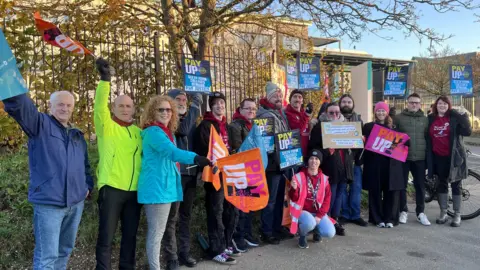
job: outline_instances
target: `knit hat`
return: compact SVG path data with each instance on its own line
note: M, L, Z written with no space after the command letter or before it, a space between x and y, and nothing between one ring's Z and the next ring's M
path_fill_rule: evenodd
M290 103L292 98L295 94L299 94L303 96L301 97L304 97L304 92L301 91L297 89L293 89L290 94L289 97L289 101Z
M209 101L208 99L209 105L209 107L212 108L214 104L215 99L219 98L220 99L224 100L225 104L226 102L226 98L224 94L220 92L211 92L209 95Z
M266 87L266 94L267 100L271 98L277 91L282 91L280 87L276 84L271 82L267 82Z
M173 99L175 99L177 96L181 94L187 96L186 92L184 90L175 88L174 89L170 89L167 93L167 95L171 97Z
M390 110L389 105L384 102L377 102L375 106L374 111L375 112L380 109L381 109L385 110L388 115Z
M316 149L312 149L309 153L308 157L306 161L308 162L309 159L313 156L317 157L320 161L322 164L323 160L323 156L322 152Z

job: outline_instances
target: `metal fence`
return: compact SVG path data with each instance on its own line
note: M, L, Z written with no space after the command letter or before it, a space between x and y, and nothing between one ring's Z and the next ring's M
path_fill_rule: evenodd
M118 95L125 94L131 96L139 109L136 117L138 118L142 107L152 95L166 93L170 88L183 88L182 70L178 68L176 60L179 55L169 49L162 36L156 33L145 33L128 29L80 29L68 24L61 26L63 32L72 38L79 41L97 56L107 58L116 71L112 81L112 99ZM96 85L99 79L95 69L95 59L90 56L80 57L46 44L33 26L33 22L17 21L8 21L4 19L2 28L19 64L20 70L27 83L32 98L41 111L46 112L48 99L51 93L58 90L68 90L73 92L76 97L75 111L73 116L75 124L89 135L93 133L93 103ZM271 79L271 55L260 50L240 48L225 48L213 47L207 57L211 64L212 86L213 90L223 92L227 98L227 114L229 119L242 98L260 96L263 92L265 82ZM191 57L185 51L182 56Z

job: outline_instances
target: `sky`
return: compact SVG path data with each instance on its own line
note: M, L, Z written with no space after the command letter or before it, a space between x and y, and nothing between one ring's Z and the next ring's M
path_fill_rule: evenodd
M474 17L474 12L463 10L456 12L452 12L441 14L427 7L424 7L419 9L423 15L418 22L422 28L428 27L436 30L436 32L445 34L447 36L451 34L455 36L443 42L443 46L447 45L451 47L456 51L463 53L472 52L476 51L480 52L480 22L475 22L478 18ZM392 38L391 40L386 40L370 33L364 34L360 42L353 43L346 37L342 37L342 48L347 49L354 49L364 51L376 57L400 59L410 59L414 56L426 56L429 45L429 41L425 39L420 44L417 37L412 35L406 38L402 30L392 29L379 32L381 36L388 36ZM309 30L310 36L323 36L321 32L313 26ZM334 48L338 48L338 44L328 46Z

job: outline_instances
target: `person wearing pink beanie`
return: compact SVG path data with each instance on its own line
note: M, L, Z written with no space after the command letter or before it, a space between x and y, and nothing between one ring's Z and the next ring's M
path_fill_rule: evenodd
M403 178L403 168L401 162L391 158L369 151L365 151L363 155L363 162L364 166L363 175L363 189L368 190L369 210L369 222L374 224L380 228L393 228L393 226L398 224L398 211L399 190L405 189ZM384 102L378 102L375 106L375 121L365 124L362 131L367 141L375 124L386 128L393 129L393 122L389 114L389 106Z

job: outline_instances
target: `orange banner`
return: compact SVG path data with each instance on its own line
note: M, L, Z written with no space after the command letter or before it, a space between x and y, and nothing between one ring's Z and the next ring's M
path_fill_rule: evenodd
M209 143L209 150L206 158L210 159L214 163L218 161L221 158L227 157L229 154L228 150L223 141L215 129L213 125L211 125ZM205 182L212 182L214 187L218 191L221 186L219 173L213 174L213 167L207 166L203 168L202 179Z
M265 173L259 148L254 148L254 149L232 155L217 161L217 166L222 172L225 198L237 208L246 213L263 209L267 205L269 196Z
M34 15L35 23L36 27L43 37L45 42L53 46L62 48L67 50L73 53L81 55L88 54L93 56L93 53L87 49L80 43L77 41L73 40L67 36L63 34L57 26L50 22L46 21L42 19L40 14L37 10Z
M290 184L290 180L286 180L285 189L284 200L283 207L282 226L289 227L290 227L292 219L291 220L290 209L290 200L289 196Z

